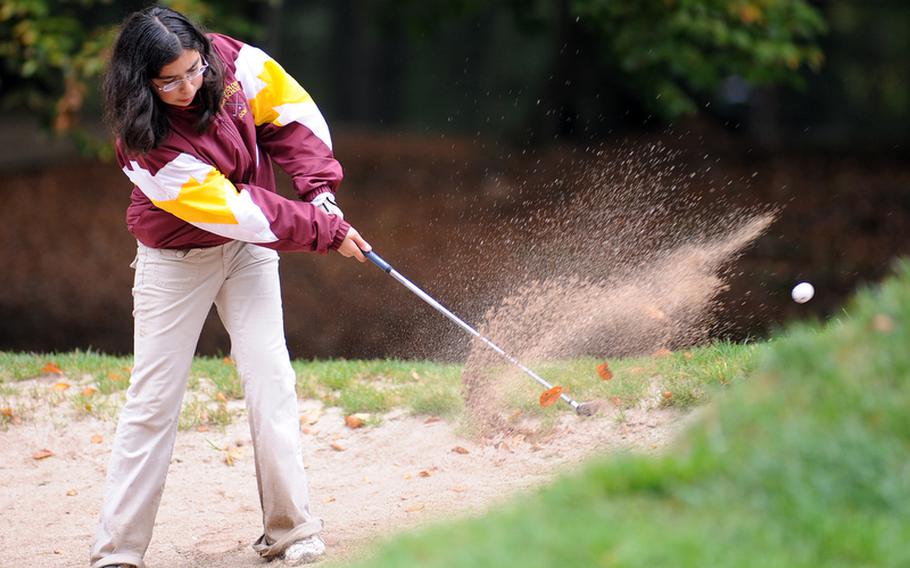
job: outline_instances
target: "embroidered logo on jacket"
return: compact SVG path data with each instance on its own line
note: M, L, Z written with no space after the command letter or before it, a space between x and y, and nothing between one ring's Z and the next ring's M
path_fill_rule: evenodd
M248 112L247 105L242 99L229 102L229 99L242 90L238 81L235 81L225 86L223 97L221 103L221 107L227 107L229 111L234 118L243 118Z

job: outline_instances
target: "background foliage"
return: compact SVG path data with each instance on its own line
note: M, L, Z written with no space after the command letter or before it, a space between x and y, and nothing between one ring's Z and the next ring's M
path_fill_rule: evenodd
M493 123L493 129L536 139L544 134L573 135L577 125L629 105L667 120L694 113L724 81L740 80L749 85L800 84L803 69L819 70L824 58L817 42L825 27L820 12L803 0L608 0L516 0L493 3L465 0L426 3L409 0L320 0L306 3L250 2L242 6L219 0L175 0L164 3L187 13L211 28L263 44L314 85L328 84L336 114L350 121L369 123L448 123L464 128ZM35 113L57 132L73 131L81 111L98 113L92 101L119 20L146 3L103 0L9 0L0 11L0 52L2 58L2 106ZM461 76L454 84L440 82L440 63Z

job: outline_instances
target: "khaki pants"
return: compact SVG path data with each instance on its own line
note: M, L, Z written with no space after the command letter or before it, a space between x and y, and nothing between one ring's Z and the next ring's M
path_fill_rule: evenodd
M231 338L231 352L241 376L249 419L265 533L252 545L262 557L279 556L291 542L319 533L323 521L310 515L306 476L301 453L295 381L284 336L277 252L236 240L221 246L204 249L176 250L151 249L140 244L134 266L134 365L125 405L121 411L108 470L104 504L91 553L92 568L122 563L143 567L174 446L182 400L198 338L213 302Z

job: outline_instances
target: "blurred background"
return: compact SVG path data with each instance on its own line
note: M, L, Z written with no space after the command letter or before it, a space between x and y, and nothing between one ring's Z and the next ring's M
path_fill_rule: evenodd
M347 173L338 197L347 217L388 261L475 323L498 298L497 284L508 280L510 252L524 243L502 238L501 227L524 215L525 203L557 203L573 191L590 191L591 171L609 167L610 157L658 146L678 172L692 172L691 181L678 191L716 208L759 207L778 209L778 220L731 268L717 335L737 339L764 336L791 319L835 317L852 291L885 275L894 259L910 250L910 64L910 4L903 0L438 0L339 0L231 2L186 0L164 3L188 14L212 31L227 33L269 51L313 95L332 129L336 155ZM100 118L99 83L118 22L148 2L2 0L0 14L0 350L46 351L79 348L126 354L132 350L131 287L135 243L123 223L131 186L111 157L110 141ZM376 269L334 256L284 254L281 267L289 347L294 357L460 357L466 342L452 326ZM229 341L213 314L199 343L202 354L228 353ZM789 289L803 278L815 284L817 297L803 306L790 301Z

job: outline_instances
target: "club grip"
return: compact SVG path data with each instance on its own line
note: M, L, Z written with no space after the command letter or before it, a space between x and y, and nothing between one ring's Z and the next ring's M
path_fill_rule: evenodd
M362 251L365 257L386 273L390 273L392 269L391 265L384 260L376 253L372 251L368 252Z

